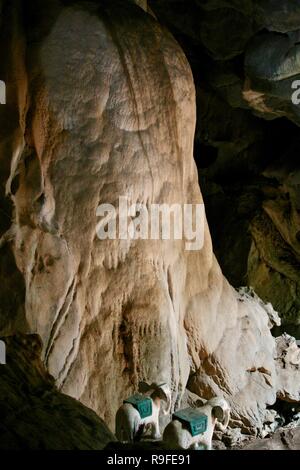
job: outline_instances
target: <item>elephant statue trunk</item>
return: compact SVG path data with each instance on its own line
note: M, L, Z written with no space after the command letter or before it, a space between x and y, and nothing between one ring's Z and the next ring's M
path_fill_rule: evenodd
M151 398L154 403L156 403L159 408L161 408L163 416L164 415L168 415L170 412L172 401L171 393L168 387L164 384L160 386L160 390L156 390L151 394ZM165 405L160 402L164 401Z

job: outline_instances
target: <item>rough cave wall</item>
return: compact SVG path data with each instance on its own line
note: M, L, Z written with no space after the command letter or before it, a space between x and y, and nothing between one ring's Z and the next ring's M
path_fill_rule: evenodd
M14 147L22 134L19 122L21 121L20 110L23 106L26 83L23 60L24 56L24 44L22 32L19 26L18 10L8 9L2 1L0 7L0 20L1 54L0 74L6 85L7 105L0 105L0 118L1 122L0 131L0 239L0 280L1 284L0 293L0 329L3 334L11 334L16 331L25 329L24 305L25 291L24 279L17 268L12 251L6 248L6 244L11 238L9 230L11 226L13 215L13 205L11 199L6 196L6 183L10 176L11 156L14 151ZM16 77L23 79L21 85L17 83Z
M7 350L7 365L1 366L0 381L0 407L1 411L0 434L0 450L101 450L116 439L97 414L72 398L61 393L56 389L53 378L49 374L41 360L42 344L40 338L36 335L17 334L13 336L6 336L0 339L5 341Z
M1 154L1 204L11 217L11 225L2 223L1 267L13 252L19 271L14 269L12 275L18 277L14 312L1 308L1 333L16 329L41 335L44 346L44 362L61 390L91 407L113 428L114 413L125 396L135 390L139 380L165 381L171 384L174 407L178 405L187 383L189 388L205 398L218 394L226 396L233 405L232 422L249 432L260 426L266 404L272 404L281 385L274 362L275 342L269 331L269 319L263 307L252 299L238 295L225 279L213 253L209 230L206 224L204 248L198 252L186 252L183 241L99 241L96 236L96 209L100 202L116 204L119 195L128 195L133 202L198 203L202 202L193 152L196 112L194 83L189 65L181 49L170 34L152 17L136 6L122 2L92 2L76 4L54 0L37 5L33 2L4 2L2 11L9 29L8 50L13 51L2 75L8 84L10 128L4 132L8 109L1 108L2 149ZM3 297L9 296L11 287L4 285ZM21 309L25 298L25 312Z
M292 83L300 78L299 58L300 12L299 2L292 0L189 0L149 0L151 5L161 22L168 26L182 45L192 66L197 88L198 114L195 147L195 156L215 252L225 275L234 286L249 285L266 301L271 302L282 318L282 327L277 331L286 331L300 339L299 269L300 243L300 226L299 161L300 141L299 137L300 105L292 104Z

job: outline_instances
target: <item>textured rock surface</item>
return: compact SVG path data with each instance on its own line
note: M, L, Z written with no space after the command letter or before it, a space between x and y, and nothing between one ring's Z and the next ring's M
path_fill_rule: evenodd
M278 430L272 437L265 439L259 439L251 441L242 447L241 450L299 450L300 446L300 428L294 428L296 429L282 430Z
M300 339L299 272L299 244L300 230L299 207L299 174L298 155L300 150L299 129L293 123L299 125L299 105L292 104L292 83L299 78L299 33L300 29L299 4L296 0L190 0L188 11L183 0L150 0L151 5L160 20L172 30L182 45L191 63L197 87L198 121L196 130L195 157L199 169L200 181L216 254L225 275L236 287L243 285L252 286L264 301L271 302L282 318L281 332L286 331ZM210 34L204 34L202 25L203 17L208 21ZM227 23L233 27L222 28Z
M254 9L256 21L263 27L271 31L275 31L285 33L299 29L300 21L300 7L297 0L284 0L280 1L274 0L254 0Z
M6 238L14 238L3 249L11 247L25 283L25 314L23 328L40 334L44 343L43 359L59 388L92 408L112 427L116 410L125 396L135 391L139 380L168 382L172 386L174 407L178 404L187 384L191 390L205 398L223 393L232 403L232 423L250 434L261 426L265 405L275 403L278 384L277 370L274 359L275 341L269 330L269 318L264 308L252 298L245 298L234 290L223 276L213 252L209 230L206 224L204 246L200 252L186 252L184 242L98 240L96 236L96 207L102 202L116 205L119 194L143 203L202 203L193 153L193 144L196 114L194 82L188 63L181 49L170 34L160 27L157 21L137 6L118 2L90 3L67 6L55 0L38 7L30 1L26 7L25 24L17 25L18 10L6 1L6 14L17 38L24 38L27 59L20 53L16 64L7 71L12 77L8 98L15 113L14 128L7 138L9 151L1 156L10 170L3 177L14 208L11 229ZM16 37L11 36L11 48L15 51ZM47 14L51 2L51 17Z
M289 35L283 35L276 33L266 33L255 37L247 49L245 59L245 70L247 78L245 82L243 94L244 98L257 114L271 119L276 117L285 116L300 125L300 107L292 103L292 95L295 91L292 87L294 81L299 79L300 67L300 55L299 36L300 32Z
M289 402L300 402L300 349L297 345L295 339L286 334L276 338L276 362L278 366L278 380L279 384L278 397Z
M1 52L0 77L6 82L7 98L7 105L0 105L0 234L0 280L1 284L0 293L0 332L10 334L18 330L22 330L26 327L24 319L24 308L25 290L24 279L17 268L12 251L7 249L6 243L12 238L8 231L11 225L12 213L12 204L10 198L6 198L5 189L10 172L11 156L14 151L14 147L21 137L21 131L19 125L19 100L22 107L24 103L26 82L24 72L24 46L22 30L20 28L18 16L14 10L7 8L8 2L1 2L0 17L0 37L3 48ZM21 82L17 82L15 76L25 79ZM5 14L5 20L1 20Z
M7 364L0 367L0 449L11 450L100 450L115 439L101 419L93 412L74 399L59 393L54 384L54 379L47 372L40 358L42 345L40 338L36 335L19 335L5 338L7 349Z

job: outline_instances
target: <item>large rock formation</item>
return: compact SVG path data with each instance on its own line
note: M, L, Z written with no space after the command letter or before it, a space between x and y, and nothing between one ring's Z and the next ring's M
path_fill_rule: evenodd
M272 303L282 318L282 330L300 338L299 274L299 174L298 155L300 150L299 131L299 105L292 97L299 98L299 34L300 30L299 3L294 0L190 0L188 9L184 0L149 0L160 21L170 28L182 44L192 66L197 87L198 121L196 132L195 156L200 172L200 180L215 251L225 275L237 287L247 284L253 287L264 300Z
M173 407L178 406L187 384L191 390L205 398L221 393L230 400L233 408L232 423L251 433L261 426L266 404L274 403L280 385L274 359L275 341L270 332L269 318L266 309L252 298L237 293L225 279L214 255L209 230L205 223L204 245L200 251L186 251L185 240L99 240L96 235L96 208L101 203L118 204L118 196L125 196L138 203L202 203L193 151L196 112L194 83L189 65L179 45L154 17L130 2L73 3L52 0L37 7L34 2L26 2L25 22L21 22L20 2L3 2L9 31L9 48L16 52L6 72L8 79L8 100L12 121L1 156L6 166L2 178L13 205L12 225L5 228L2 244L7 257L11 246L19 270L24 280L17 304L25 293L25 317L19 308L9 326L2 320L3 330L19 329L40 335L44 343L43 360L61 390L91 407L112 427L116 410L124 397L135 390L139 380L169 382L173 393ZM7 112L2 110L1 123ZM238 48L244 47L245 37Z

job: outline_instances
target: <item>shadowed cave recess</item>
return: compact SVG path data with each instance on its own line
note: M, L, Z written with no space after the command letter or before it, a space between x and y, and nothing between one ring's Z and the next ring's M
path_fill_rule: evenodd
M0 336L7 348L7 364L0 364L0 449L86 449L121 448L115 437L115 414L125 398L136 392L140 381L167 383L171 391L171 412L221 395L231 406L231 418L226 433L214 432L214 449L299 449L300 404L300 130L300 105L292 102L295 81L300 80L300 5L294 0L157 0L140 1L2 0L0 6L1 61L0 78L6 84L6 104L0 104ZM129 194L135 203L204 203L206 214L204 244L200 251L186 251L181 241L98 240L96 234L96 209L100 202L115 204L119 196ZM161 418L161 429L169 422L170 416Z

